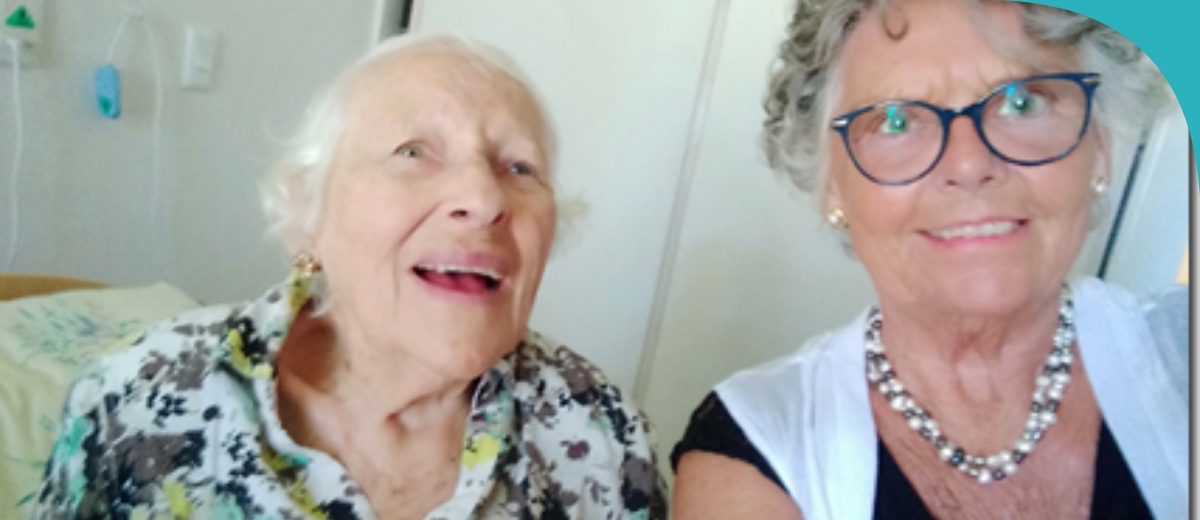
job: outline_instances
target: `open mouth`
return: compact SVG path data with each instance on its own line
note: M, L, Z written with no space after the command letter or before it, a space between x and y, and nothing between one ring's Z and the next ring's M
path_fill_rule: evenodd
M490 269L484 268L444 265L418 265L413 268L413 272L420 278L430 284L451 291L474 294L495 292L500 288L503 278L500 274Z
M929 235L942 240L989 238L1001 236L1011 233L1024 225L1024 221L998 221L927 231Z

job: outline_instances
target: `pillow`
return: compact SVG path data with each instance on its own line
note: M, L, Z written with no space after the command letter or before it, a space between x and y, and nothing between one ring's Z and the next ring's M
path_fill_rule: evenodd
M0 302L0 518L24 518L39 489L45 465L56 436L67 391L76 373L93 359L128 344L143 328L198 306L196 302L174 287L162 283L141 288L113 288L65 292Z

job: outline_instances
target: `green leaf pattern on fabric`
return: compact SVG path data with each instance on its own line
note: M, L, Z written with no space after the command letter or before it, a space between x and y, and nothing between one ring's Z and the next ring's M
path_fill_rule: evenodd
M17 349L25 354L19 362L23 367L36 357L49 357L60 363L76 366L84 365L105 351L89 348L99 344L116 344L123 338L137 332L145 324L137 320L105 319L113 313L107 310L86 302L75 306L70 304L57 302L22 308L17 311L24 320L14 325L10 332L19 339Z

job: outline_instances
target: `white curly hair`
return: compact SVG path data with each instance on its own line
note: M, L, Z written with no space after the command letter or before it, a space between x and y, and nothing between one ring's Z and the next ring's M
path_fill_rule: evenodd
M902 0L799 0L772 69L768 92L764 101L766 116L760 138L768 163L774 170L786 176L801 190L813 191L822 199L826 192L831 113L839 92L837 69L846 40L855 27L872 12L886 9ZM1086 16L1052 7L1012 1L1019 7L1023 30L1033 41L1061 46L1073 52L1082 70L1101 73L1105 84L1096 92L1093 121L1107 131L1114 143L1136 143L1145 129L1161 112L1171 94L1160 72L1138 47L1114 30ZM1001 50L1006 50L982 12L983 3L997 0L962 0L973 4L980 27ZM880 22L889 24L886 10ZM1013 56L1028 61L1037 56ZM1099 211L1093 207L1093 220Z

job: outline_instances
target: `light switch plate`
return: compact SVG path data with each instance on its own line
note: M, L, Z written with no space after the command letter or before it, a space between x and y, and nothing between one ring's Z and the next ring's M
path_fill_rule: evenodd
M219 39L218 34L212 30L188 27L185 35L183 65L181 79L183 88L194 90L206 90L212 87L215 68L215 61Z

